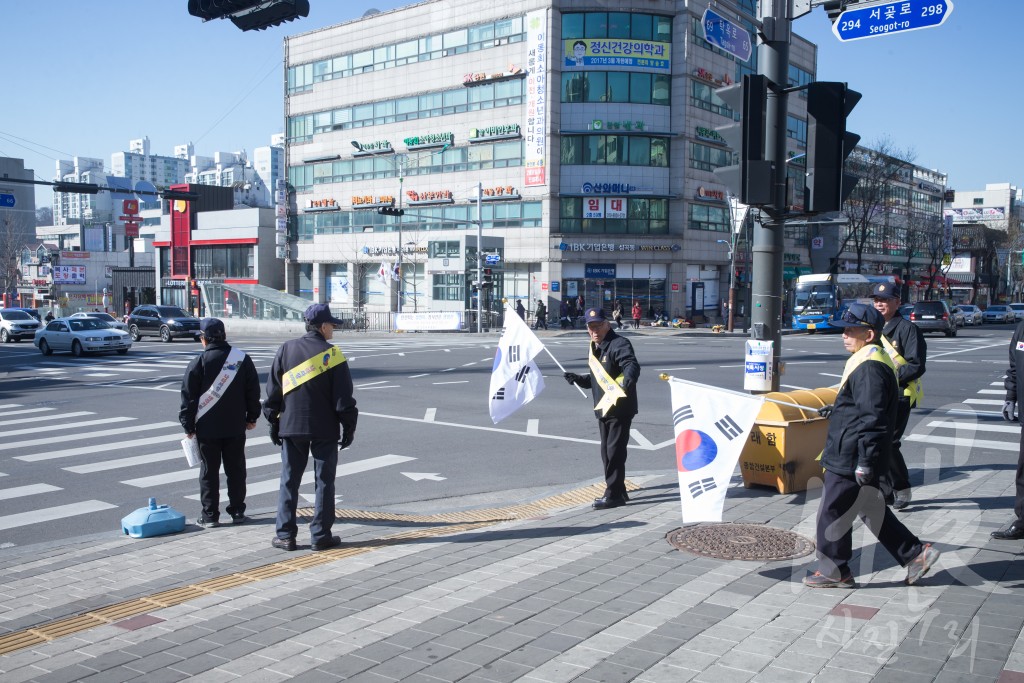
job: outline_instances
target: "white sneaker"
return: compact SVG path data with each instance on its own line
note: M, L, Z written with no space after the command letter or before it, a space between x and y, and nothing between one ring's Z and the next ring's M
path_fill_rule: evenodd
M908 506L912 499L911 489L905 489L894 492L894 501L892 505L892 509L900 511L904 509Z

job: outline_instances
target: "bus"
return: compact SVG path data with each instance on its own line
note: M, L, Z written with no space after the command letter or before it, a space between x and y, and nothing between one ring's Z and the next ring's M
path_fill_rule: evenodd
M848 305L855 302L871 302L873 288L880 283L898 284L895 276L889 275L832 274L831 273L802 275L798 277L789 294L789 310L792 316L792 329L813 332L819 330L839 330L829 322L832 318L840 316Z

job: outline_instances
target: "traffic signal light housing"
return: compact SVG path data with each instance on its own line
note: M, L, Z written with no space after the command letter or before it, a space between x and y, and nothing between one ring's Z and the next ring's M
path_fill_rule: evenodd
M309 16L309 0L188 0L188 14L207 20L228 18L242 31L264 29L302 17Z
M813 82L807 86L807 124L806 183L804 206L807 213L822 213L839 211L856 184L858 177L844 173L844 162L859 142L860 136L846 131L847 117L861 98L861 94L849 89L843 82Z
M493 272L491 268L484 268L482 272L481 287L493 287Z
M377 210L380 215L403 216L405 212L404 209L397 208L393 207L381 207Z
M727 105L741 116L740 121L716 128L732 149L739 154L739 164L717 168L714 172L733 192L739 199L741 203L758 206L773 204L773 164L765 160L767 99L770 80L765 75L744 75L741 83L720 88L714 93Z

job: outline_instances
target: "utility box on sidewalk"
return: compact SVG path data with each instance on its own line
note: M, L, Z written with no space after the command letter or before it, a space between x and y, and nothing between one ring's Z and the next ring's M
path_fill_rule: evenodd
M765 400L740 456L740 467L745 488L755 485L770 486L785 494L821 485L822 469L817 459L824 446L829 421L819 416L817 410L822 406L834 403L837 392L833 387L820 389L767 393L765 397L808 407L801 409Z
M182 532L185 527L185 516L167 505L156 505L156 498L149 498L148 506L136 510L122 519L122 530L124 534L134 538L147 538L161 535Z

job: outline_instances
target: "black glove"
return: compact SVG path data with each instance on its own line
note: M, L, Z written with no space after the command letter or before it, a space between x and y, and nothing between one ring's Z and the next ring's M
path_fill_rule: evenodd
M830 404L823 406L817 410L819 416L825 418L829 418L834 410L834 404Z
M270 437L273 444L279 447L283 445L283 441L279 435L279 422L270 422Z
M858 485L863 486L869 486L874 484L874 472L872 467L862 465L858 465L855 470L855 477Z
M581 378L578 374L573 373L569 372L565 372L563 376L567 382L571 385L578 385Z
M1002 411L1002 416L1005 421L1011 422L1015 421L1014 412L1015 414L1016 405L1014 401L1006 400L1004 404Z
M339 443L339 449L344 449L348 447L353 443L358 417L358 408L352 407L339 414L339 419L342 429L342 437Z

